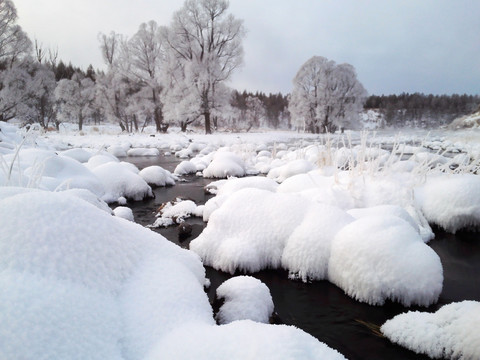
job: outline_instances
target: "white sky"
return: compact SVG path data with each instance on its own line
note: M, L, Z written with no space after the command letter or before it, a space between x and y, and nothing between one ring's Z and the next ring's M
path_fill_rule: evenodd
M243 21L248 32L244 42L244 65L234 76L230 85L239 90L287 93L291 91L291 81L302 64L314 55L324 56L339 63L348 62L356 68L358 77L370 94L388 94L406 92L480 94L480 0L238 0L230 0L230 13ZM96 68L103 68L97 37L99 32L107 33L113 31L129 36L134 34L142 22L154 20L161 25L168 25L173 12L182 7L183 1L179 0L13 0L18 9L19 23L32 39L37 39L46 47L58 48L60 59L85 69L90 63Z

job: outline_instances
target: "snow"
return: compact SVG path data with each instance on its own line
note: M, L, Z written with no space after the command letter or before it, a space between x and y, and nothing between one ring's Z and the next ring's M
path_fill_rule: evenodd
M480 334L478 330L480 322L480 303L476 301L463 301L445 305L434 313L412 311L398 315L384 323L381 328L381 332L393 342L416 352L425 354L432 358L437 359L441 358L471 360L480 358Z
M100 180L104 187L105 193L101 198L108 203L116 202L121 197L138 201L148 197L153 197L153 193L151 188L146 181L128 166L127 163L123 163L111 161L95 167L92 171Z
M149 166L141 170L139 174L149 185L160 186L171 186L175 185L176 178L167 170L166 170L160 166L152 165L154 166Z
M461 229L478 228L480 225L480 179L477 175L467 174L452 174L447 176L435 175L428 176L424 185L417 188L415 192L416 199L422 211L429 223L435 224L441 227L447 231L453 233Z
M295 175L300 174L306 173L314 169L314 165L310 162L306 160L298 159L300 160L295 160L288 163L282 166L273 168L268 172L267 177L275 180L280 183L284 181L288 178Z
M127 156L134 156L132 157L141 156L158 156L160 155L160 151L158 149L154 148L132 148L127 151Z
M217 315L217 321L221 324L227 324L237 320L250 320L263 323L269 323L269 319L274 310L274 304L268 287L262 281L250 276L239 276L228 279L217 288L216 293L218 299L224 299L223 305L221 306Z
M278 360L299 359L312 360L316 359L329 360L345 360L344 356L324 344L319 342L310 335L292 326L280 325L269 325L248 320L243 320L220 326L211 326L199 325L176 329L162 340L145 359L152 360L161 358L181 360L193 359L206 360L216 360L229 359L236 360L253 359Z
M113 214L118 217L134 222L134 216L132 211L130 208L123 206L117 206L117 207L113 209Z
M156 340L150 336L185 324L187 320L213 324L210 306L203 290L204 270L197 257L169 242L161 236L136 224L116 218L79 198L68 194L39 191L16 193L2 187L0 191L0 225L2 229L0 236L0 282L2 289L0 296L0 358L16 358L121 359L124 352L141 359ZM134 296L144 297L143 303L132 301ZM171 305L172 297L185 301ZM164 296L153 296L160 291ZM4 188L11 195L4 195ZM137 323L143 324L139 330Z
M161 227L165 227L170 226L174 224L179 224L187 218L191 216L201 216L203 212L199 212L197 205L191 200L184 200L178 198L174 201L163 204L158 214L157 213L157 218L153 224L148 226L152 228Z
M226 178L231 176L240 177L244 176L246 173L246 169L245 164L241 158L237 155L231 152L225 151L219 151L215 153L212 161L203 172L203 176L206 178Z
M197 167L193 162L186 160L185 160L178 164L175 169L174 172L175 175L180 175L195 174L197 171Z
M387 299L399 302L406 306L410 306L414 304L426 306L436 302L442 290L443 284L443 269L438 255L422 241L421 237L409 223L399 217L388 215L379 216L363 217L347 225L337 233L331 247L331 254L328 271L330 281L344 290L346 294L360 301L375 305L383 305Z

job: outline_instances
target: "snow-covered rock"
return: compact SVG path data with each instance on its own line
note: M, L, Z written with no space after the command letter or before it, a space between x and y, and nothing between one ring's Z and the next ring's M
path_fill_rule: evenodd
M175 175L180 175L195 174L197 171L197 167L193 162L186 160L185 160L178 164L175 169L174 172Z
M158 156L160 155L160 151L156 148L132 148L127 151L127 156L137 157L138 156Z
M217 288L216 293L218 299L225 299L216 316L217 320L220 324L227 324L239 320L250 320L263 323L268 323L271 316L274 310L274 304L268 287L262 281L250 276L237 276L225 281Z
M445 305L434 313L412 311L398 315L384 323L380 330L388 338L393 342L405 347L417 353L423 353L434 359L458 359L469 360L480 359L480 332L478 331L480 323L480 303L476 301L464 301Z

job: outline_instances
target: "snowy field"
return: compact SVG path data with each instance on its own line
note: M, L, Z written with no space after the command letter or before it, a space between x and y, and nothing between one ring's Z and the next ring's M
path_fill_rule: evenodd
M268 268L287 269L290 278L305 281L328 280L357 301L379 306L390 300L406 306L428 306L436 303L443 289L443 268L439 257L427 244L434 238L433 225L452 233L462 230L477 230L480 225L480 130L352 132L321 136L288 132L195 134L173 131L157 135L150 127L142 134L121 134L115 126L86 126L82 133L65 124L59 133L20 129L0 122L0 228L0 358L137 359L192 359L248 358L255 348L254 358L344 359L342 355L301 330L291 326L268 324L274 305L267 286L250 276L234 277L217 289L217 296L226 300L218 313L214 314L203 288L209 284L202 263L232 274L238 271L249 274ZM392 341L431 358L480 359L480 338L475 330L480 326L480 309L477 301L448 304L435 313L413 312L400 315L382 325L381 332ZM186 173L212 179L206 190L215 195L205 204L196 204L190 200L167 203L151 226L168 226L194 215L208 222L203 232L190 243L190 250L181 249L160 235L135 223L128 204L153 196L152 186L175 186ZM125 157L158 156L174 155L180 162L173 172L154 165L140 170Z

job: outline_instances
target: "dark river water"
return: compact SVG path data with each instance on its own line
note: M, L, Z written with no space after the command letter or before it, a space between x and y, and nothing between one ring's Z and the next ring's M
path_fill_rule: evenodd
M282 323L297 326L338 351L349 359L389 360L402 359L429 359L425 356L416 354L392 343L377 333L378 328L387 320L398 314L411 310L434 311L443 305L456 301L469 300L480 300L480 241L478 233L458 233L454 235L435 229L436 238L429 243L441 258L444 271L444 282L443 291L438 303L428 308L413 307L407 308L395 303L387 303L383 306L372 306L356 301L344 294L343 290L325 280L308 283L289 280L285 270L266 270L251 275L261 280L269 287L275 306L275 311ZM156 209L164 202L174 200L177 196L193 200L199 205L204 203L212 196L204 193L204 186L213 180L188 175L184 180L171 187L153 189L157 198L141 202L130 203L136 222L146 225L154 222ZM187 220L193 227L192 236L184 240L179 239L178 229L174 227L155 229L168 239L182 247L187 248L190 241L200 234L205 225L201 219L191 218ZM159 165L172 172L179 161L176 157L154 157L126 158L141 169L151 165ZM213 302L216 289L222 282L233 276L206 266L207 277L211 280L211 286L207 291L210 301Z

